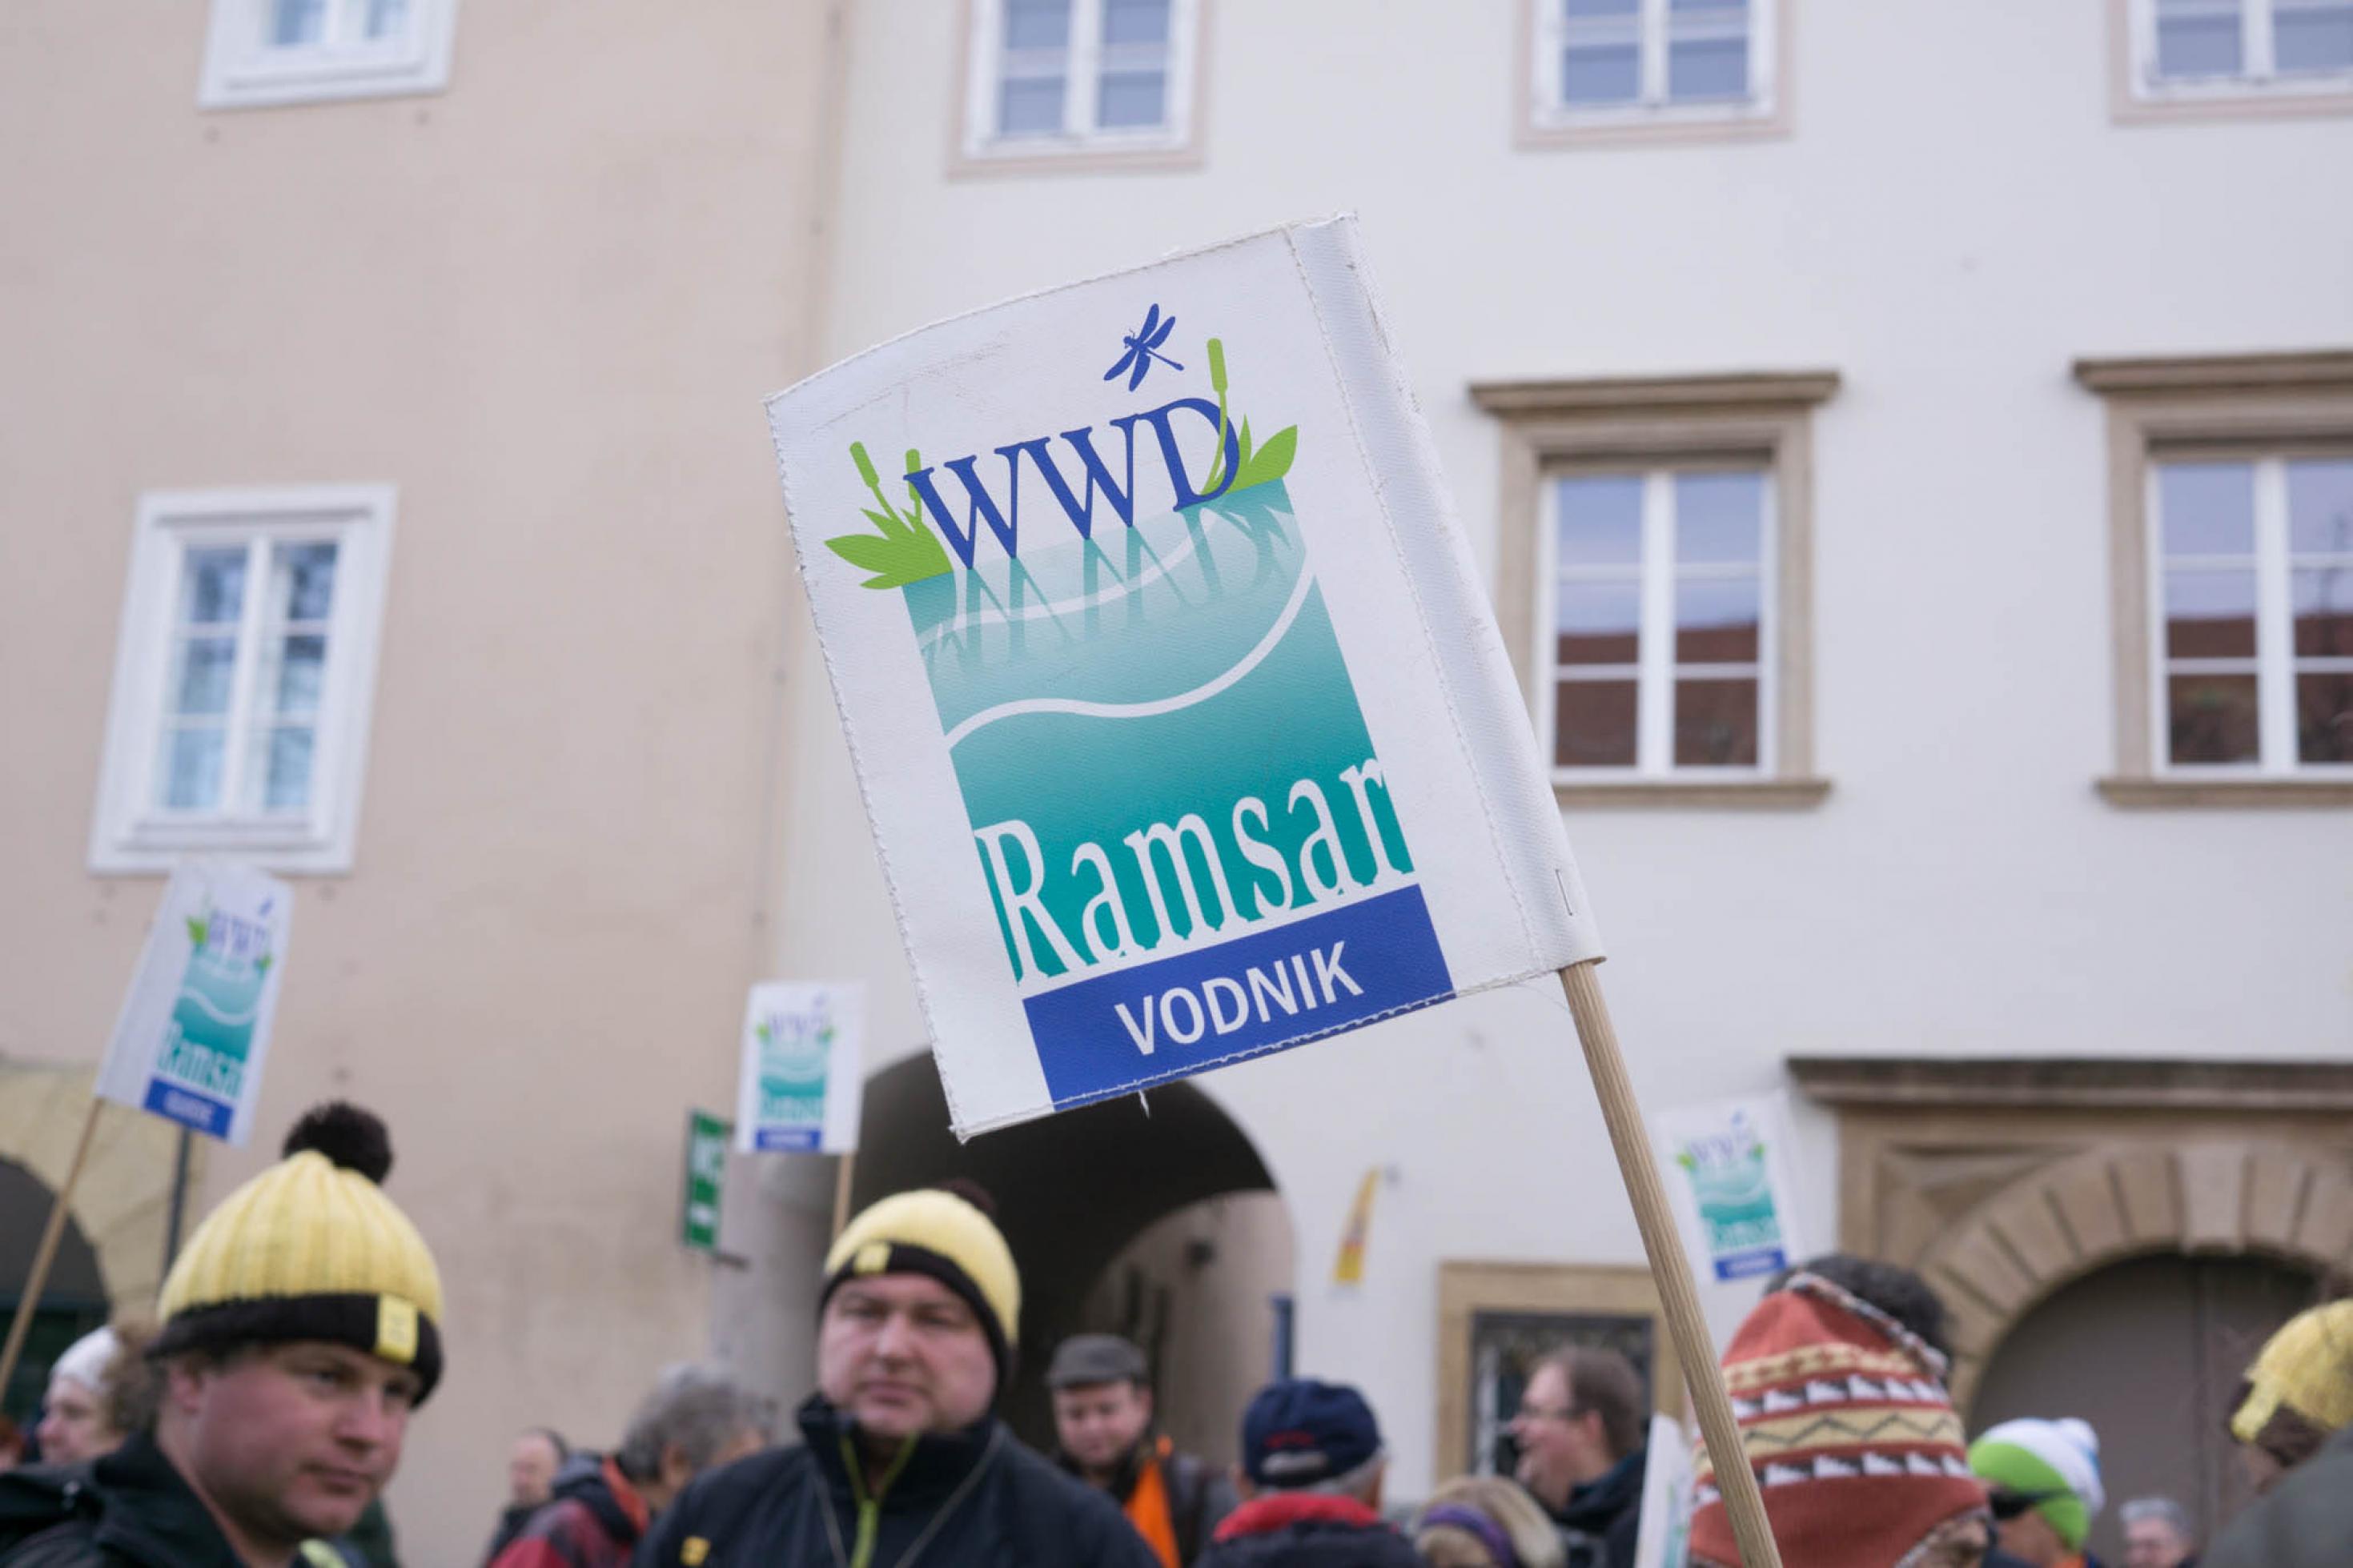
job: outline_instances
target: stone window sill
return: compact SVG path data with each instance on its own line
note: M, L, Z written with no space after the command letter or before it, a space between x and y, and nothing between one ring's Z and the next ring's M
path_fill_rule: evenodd
M1799 810L1814 808L1827 797L1831 786L1828 779L1801 777L1736 782L1646 779L1623 783L1555 783L1555 794L1560 805L1580 808L1636 808Z
M2095 781L2095 791L2112 805L2131 809L2282 807L2353 807L2353 778L2265 779L2162 779L2145 777L2107 777Z

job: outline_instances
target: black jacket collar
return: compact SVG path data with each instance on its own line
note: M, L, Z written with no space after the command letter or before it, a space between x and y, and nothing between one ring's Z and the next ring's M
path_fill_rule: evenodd
M931 1507L945 1501L987 1458L999 1429L994 1416L986 1416L972 1426L944 1434L926 1434L917 1437L913 1453L899 1469L880 1500L886 1512ZM844 1458L844 1440L856 1451L856 1425L820 1395L813 1395L796 1413L808 1449L828 1489L844 1500L855 1496Z

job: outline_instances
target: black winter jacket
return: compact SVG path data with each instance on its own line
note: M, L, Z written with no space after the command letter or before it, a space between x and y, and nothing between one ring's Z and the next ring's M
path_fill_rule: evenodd
M1638 1450L1596 1479L1574 1489L1563 1508L1553 1516L1567 1546L1569 1568L1632 1568L1638 1543L1641 1499L1647 1467L1647 1449Z
M148 1435L133 1436L113 1453L84 1465L63 1468L37 1467L0 1473L0 1564L7 1568L244 1568L208 1512Z
M1363 1505L1328 1495L1269 1492L1243 1504L1218 1531L1216 1542L1198 1561L1196 1568L1421 1568L1421 1559L1409 1542Z
M991 1417L956 1433L922 1436L870 1504L874 1533L871 1558L859 1561L861 1477L854 1484L845 1451L855 1454L851 1426L820 1397L812 1397L798 1412L804 1446L768 1450L699 1478L659 1518L633 1560L637 1568L1159 1568L1158 1561L1107 1496L1061 1474Z

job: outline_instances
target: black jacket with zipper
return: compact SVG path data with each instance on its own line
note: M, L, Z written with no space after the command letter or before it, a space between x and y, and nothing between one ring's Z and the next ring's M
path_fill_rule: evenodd
M0 1474L0 1563L6 1568L244 1568L210 1514L149 1436L134 1435L112 1453L90 1463L66 1468L30 1468Z
M1159 1568L1158 1561L1107 1496L1064 1475L1020 1444L993 1417L959 1431L920 1436L871 1500L849 1466L856 1448L850 1424L821 1397L812 1397L797 1413L805 1445L765 1451L697 1479L657 1520L634 1559L635 1568ZM861 1523L871 1526L871 1552L860 1560Z

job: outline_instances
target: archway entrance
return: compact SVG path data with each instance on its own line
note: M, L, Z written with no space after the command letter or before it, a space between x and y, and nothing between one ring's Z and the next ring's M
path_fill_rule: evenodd
M1024 1300L1016 1381L1001 1408L1020 1436L1043 1449L1052 1447L1050 1411L1041 1379L1054 1346L1068 1334L1097 1327L1150 1331L1157 1317L1145 1312L1121 1321L1123 1280L1187 1281L1187 1312L1244 1332L1250 1294L1272 1321L1263 1285L1272 1255L1288 1279L1290 1254L1288 1216L1258 1205L1232 1205L1221 1215L1210 1200L1274 1191L1267 1168L1240 1128L1202 1090L1186 1082L1152 1090L1148 1111L1133 1098L1092 1106L958 1143L949 1130L944 1098L932 1059L923 1055L884 1070L868 1081L853 1200L860 1206L890 1193L960 1177L979 1184L996 1199L999 1222L1022 1273ZM1183 1391L1163 1387L1164 1416L1194 1426L1186 1394L1237 1381L1247 1361L1204 1383L1188 1378ZM1198 1419L1238 1421L1239 1406ZM1145 1237L1164 1219L1173 1227ZM1112 1269L1120 1258L1132 1273ZM1164 1338L1164 1354L1178 1348Z
M2254 1256L2193 1257L2176 1254L2144 1257L2106 1266L2063 1286L2027 1313L2002 1341L1986 1365L1969 1416L1972 1431L2017 1416L2081 1416L2098 1431L2108 1508L2093 1530L2092 1551L2105 1562L2121 1561L2124 1548L2116 1507L2127 1498L2164 1494L2183 1504L2206 1541L2252 1496L2225 1425L2245 1369L2272 1331L2321 1297L2320 1281L2310 1268Z
M0 1392L0 1409L27 1427L44 1393L52 1362L79 1337L108 1321L109 1304L96 1251L69 1215L21 1357L5 1390ZM17 1163L0 1159L0 1334L14 1321L40 1239L56 1196L47 1185Z

